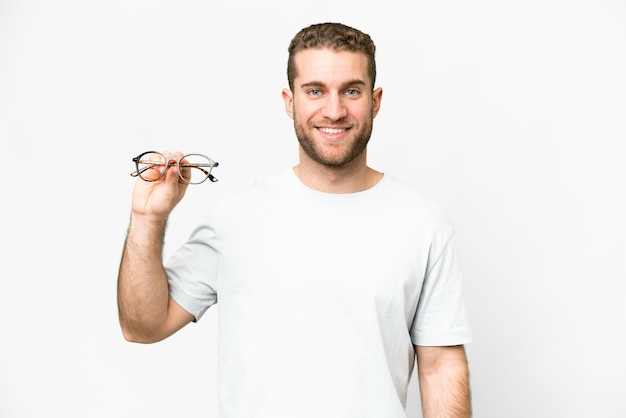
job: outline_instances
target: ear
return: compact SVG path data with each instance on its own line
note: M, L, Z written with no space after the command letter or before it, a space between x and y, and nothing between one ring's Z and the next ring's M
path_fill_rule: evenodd
M375 89L372 94L373 106L373 117L376 117L380 109L382 98L383 89L380 87L376 89Z
M286 112L291 119L295 118L294 117L293 106L293 92L286 88L282 90L282 96L284 103Z

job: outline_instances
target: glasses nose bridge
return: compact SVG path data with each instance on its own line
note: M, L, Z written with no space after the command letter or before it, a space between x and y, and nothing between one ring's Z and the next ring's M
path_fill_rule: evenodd
M173 156L166 156L165 158L166 162L165 166L168 167L176 167L179 172L180 172L180 160L183 158L176 158Z

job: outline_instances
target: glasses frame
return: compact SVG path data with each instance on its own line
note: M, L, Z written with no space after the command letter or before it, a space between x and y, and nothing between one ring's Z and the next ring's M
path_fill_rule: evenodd
M178 175L181 180L188 184L203 184L208 178L212 182L216 182L219 180L211 174L212 169L220 164L205 155L197 153L193 153L187 154L179 158L167 157L161 153L156 151L146 151L137 156L132 159L136 167L136 171L129 174L133 177L138 177L143 180L149 182L153 182L159 180L164 176L167 169L164 169L159 177L152 179L143 178L142 173L155 167L169 167L176 166ZM181 168L193 168L201 170L205 174L205 178L201 181L197 182L191 182L182 175ZM207 159L209 163L203 164L196 164L181 162L181 161L190 156L199 156ZM141 161L142 157L148 154L156 154L161 156L166 163L147 161ZM154 164L141 168L139 164L150 164L154 162Z

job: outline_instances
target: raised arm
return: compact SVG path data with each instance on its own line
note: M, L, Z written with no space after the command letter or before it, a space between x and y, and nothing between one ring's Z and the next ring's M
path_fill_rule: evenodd
M415 346L415 350L417 355L418 371L422 402L423 414L424 418L470 418L472 414L468 365L464 345L445 347L437 347Z
M126 339L133 342L148 343L159 341L169 336L193 320L193 316L184 310L170 298L168 285L162 261L162 254L166 223L170 213L184 196L187 185L178 176L177 167L168 167L166 174L162 179L152 182L138 180L133 191L130 226L124 247L118 275L118 299L119 319L123 334ZM173 158L181 157L182 153L176 153Z

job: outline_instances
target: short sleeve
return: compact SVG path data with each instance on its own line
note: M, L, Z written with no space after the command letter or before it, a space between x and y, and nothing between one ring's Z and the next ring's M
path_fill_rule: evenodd
M462 283L462 277L453 234L445 245L439 256L435 254L427 269L415 317L410 330L411 339L414 345L429 346L447 346L464 344L471 341L471 331L466 312Z
M184 309L194 316L197 322L208 308L217 302L217 283L220 261L220 255L216 247L216 235L214 229L206 222L194 229L188 240L178 249L174 253L165 264L165 270L168 280L170 296Z

